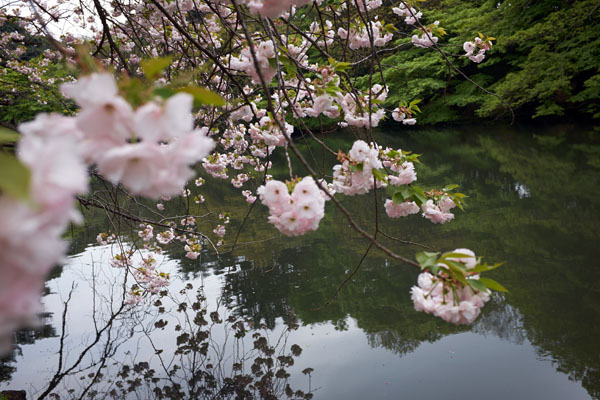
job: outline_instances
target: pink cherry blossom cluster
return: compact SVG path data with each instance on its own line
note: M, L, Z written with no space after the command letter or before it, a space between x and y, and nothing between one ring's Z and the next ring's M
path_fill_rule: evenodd
M425 29L420 35L416 35L416 34L412 36L412 42L416 47L427 48L434 46L438 42L439 38L435 36L430 29ZM436 25L440 22L436 21L435 20L434 25Z
M67 244L60 236L71 222L78 222L81 218L74 204L74 194L87 192L87 169L79 154L76 139L70 135L69 129L58 116L40 115L36 121L19 125L22 137L17 147L17 157L30 171L29 193L30 201L24 202L6 193L0 194L0 267L0 354L9 344L9 335L14 329L25 324L34 322L39 305L39 298L46 277L52 267L61 262L66 250ZM47 122L44 130L38 123L43 120Z
M247 202L251 204L255 202L256 200L256 196L253 195L252 191L248 190L244 190L243 192L242 190L242 194L245 198Z
M276 56L274 47L272 41L261 41L255 48L256 60L259 66L260 72L266 83L270 82L276 74L276 70L269 64L269 59L275 59ZM244 71L252 79L252 83L257 84L261 83L259 73L256 69L252 53L249 47L245 47L241 52L239 57L230 57L230 67L235 70Z
M356 140L348 154L339 153L338 158L342 163L334 166L332 187L337 192L349 195L364 194L375 187L384 187L389 184L394 186L407 185L415 181L417 177L413 162L408 160L405 153L400 150L396 150L389 148L383 149L375 143L368 144L361 140ZM376 176L373 170L378 170Z
M324 47L325 45L330 46L332 45L335 37L335 32L331 29L333 28L333 24L330 20L326 20L323 25L317 22L318 21L313 21L310 26L310 33L309 38L314 42L320 47Z
M341 27L337 31L339 37L344 40L349 39L349 48L354 50L366 47L371 47L371 41L369 32L364 24L356 28L351 27L349 31ZM393 34L391 32L387 32L381 21L370 21L370 31L373 41L373 46L380 47L384 46L393 38Z
M241 173L231 180L232 185L236 188L241 188L245 182L247 182L250 178L247 174L243 173Z
M393 110L392 117L395 121L401 122L405 125L415 125L417 121L410 112L406 110L406 107L398 107Z
M280 16L294 6L299 6L307 4L311 1L309 0L242 0L238 3L246 4L250 11L254 13L258 13L260 16L268 18L275 18Z
M288 236L295 236L302 235L309 231L317 229L320 221L324 215L324 208L327 194L323 194L311 176L303 178L295 184L291 196L288 190L288 186L283 182L276 180L271 180L264 185L258 188L258 192L261 202L269 208L270 213L269 220L279 231Z
M395 186L408 185L417 180L417 177L413 161L407 161L405 154L400 150L395 150L388 148L379 153L383 161L383 166L392 171L387 177L388 184ZM419 206L413 201L407 200L397 204L392 199L387 199L384 206L387 214L390 218L396 218L418 213L420 210Z
M249 132L254 144L263 143L268 146L284 146L286 143L286 139L275 120L268 116L265 116L260 119L258 123L251 124L250 127ZM286 122L282 121L286 131L287 135L291 135L293 131L294 127Z
M338 97L338 101L344 113L344 120L348 125L362 128L377 127L385 115L385 110L379 105L386 100L388 92L388 88L376 83L370 90L363 93L358 93L358 98L356 95L349 93L342 97Z
M486 51L490 49L491 45L491 40L483 40L479 37L475 37L473 41L464 42L463 47L466 56L472 61L476 63L480 63L484 60Z
M456 288L456 283L447 281L448 275L444 272L447 268L445 264L439 263L440 271L436 277L428 272L422 272L418 278L418 286L413 286L411 292L415 310L432 314L454 324L471 324L479 316L481 309L490 298L489 291L476 291L471 288L460 285ZM468 271L472 269L478 264L473 251L466 249L457 249L452 252L464 254L465 257L447 259L463 264ZM479 275L471 273L466 279L479 279Z
M202 165L207 172L212 176L216 178L228 179L227 168L230 162L226 154L220 153L213 153L206 157L202 161Z
M79 221L79 215L74 206L74 194L87 192L87 165L95 164L101 174L115 184L121 183L132 193L154 198L181 193L181 189L194 172L189 166L206 156L215 145L204 130L193 130L192 96L181 92L165 101L159 100L148 102L134 111L127 101L120 96L113 76L106 73L96 73L62 86L63 93L80 103L81 110L74 118L55 114L38 114L34 120L19 126L22 137L17 148L17 157L29 169L31 176L29 191L31 204L22 203L6 194L0 195L0 214L3 218L0 235L3 251L0 257L0 268L5 279L0 284L0 337L4 338L7 333L34 316L43 282L50 268L61 260L67 247L60 236L70 221ZM116 267L130 266L130 256L116 255L110 263ZM140 235L146 243L153 239L152 226L144 226ZM108 244L115 240L114 235L99 235L98 243Z
M127 304L138 304L141 300L145 292L152 294L157 294L162 289L170 285L170 274L156 270L157 260L150 254L142 258L142 260L138 266L134 270L133 275L136 281L136 285L129 291L126 301Z
M338 92L340 84L340 78L333 70L330 66L318 66L319 77L302 81L295 79L291 79L286 82L292 87L298 87L302 88L294 96L290 105L295 116L299 118L308 117L317 117L321 114L334 119L340 117L340 99L327 90L333 88Z
M116 240L116 236L113 234L109 234L104 232L97 234L96 240L99 245L107 245L112 243Z
M428 194L431 194L433 198L428 200L422 204L421 208L423 212L423 216L432 222L438 224L443 224L454 219L454 215L449 211L456 206L455 202L446 194L443 192L437 192L433 191Z
M110 265L114 268L129 268L133 264L132 257L134 252L131 248L130 250L125 250L116 254L111 258Z
M236 151L237 154L243 153L247 148L249 144L245 137L247 130L246 126L243 124L231 124L231 126L224 130L220 140L219 139L219 144L221 144L225 150L232 148ZM254 116L250 112L249 119L243 118L246 122L250 122ZM233 121L240 119L238 118L234 118ZM250 107L244 106L248 108Z
M347 156L343 155L341 160L343 164L338 164L333 167L333 187L336 192L351 196L359 194L364 194L374 188L375 182L373 174L373 169L378 169L382 168L382 163L379 158L379 150L376 144L368 144L361 140L356 140ZM378 186L382 185L381 181L377 181Z
M356 5L357 3L358 9L362 12L369 11L378 8L382 6L382 0L356 0Z
M404 22L409 25L415 24L422 16L422 12L418 11L412 7L407 7L403 2L397 6L399 7L393 7L392 10L393 13L401 17L405 17Z
M394 186L407 185L417 180L417 177L413 161L407 161L405 154L400 149L396 150L388 148L380 152L381 159L383 160L383 166L387 168L393 173L388 174L387 181L389 184Z
M143 239L144 242L148 242L154 239L153 226L148 224L140 224L141 231L138 231L138 236Z
M197 259L198 257L201 253L203 247L201 242L192 238L187 240L185 247L184 245L184 249L186 252L186 257L193 260Z
M118 94L118 87L112 75L107 73L95 73L81 78L76 82L63 85L62 90L65 95L74 99L82 108L76 117L38 117L33 123L38 130L53 129L66 132L78 141L79 151L88 163L96 165L100 174L115 184L121 183L133 194L157 199L161 196L180 194L184 185L195 173L189 166L199 161L213 149L214 143L207 135L207 128L194 130L194 121L191 113L193 97L186 93L179 93L164 101L158 99L145 103L134 111L128 102Z
M230 117L230 121L236 121L243 120L246 122L250 122L254 117L258 111L254 103L251 105L244 105L238 108L231 112Z
M390 199L386 199L385 206L386 214L391 218L405 217L406 216L419 213L420 209L418 205L413 201L408 200L397 204Z
M335 97L325 93L313 98L314 101L312 105L304 110L306 115L310 117L317 117L322 114L330 118L338 118L340 115L340 110L338 106L334 104Z
M48 66L56 56L55 52L48 50L44 51L43 56L30 59L30 57L21 57L26 54L27 48L25 44L25 36L16 31L8 32L4 31L0 33L0 76L12 71L21 74L30 82L31 93L27 96L43 105L47 104L47 100L40 92L40 86L44 88L49 88L54 86L59 83L63 82L63 78L58 76L53 72L53 68ZM5 21L0 15L0 25Z
M175 237L174 229L173 228L169 228L169 229L158 233L156 236L156 241L161 244L165 245L170 243Z

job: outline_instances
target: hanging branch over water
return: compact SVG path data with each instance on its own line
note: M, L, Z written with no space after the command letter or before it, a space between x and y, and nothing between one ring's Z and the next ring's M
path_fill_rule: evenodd
M76 3L67 1L39 12L33 2L30 16L24 17L30 35L40 31L50 35L51 19L73 24L89 35L84 39L68 33L61 40L47 39L56 50L43 50L43 60L10 59L9 47L19 56L25 36L17 31L1 36L3 65L33 82L51 85L81 108L70 115L39 113L34 120L17 126L22 135L16 155L0 159L14 174L1 178L0 214L10 216L0 237L7 254L25 254L24 259L0 258L0 264L10 272L11 279L29 282L28 298L36 297L47 272L66 252L60 234L78 218L73 199L83 206L104 209L111 222L111 230L98 235L98 244L118 243L120 252L114 255L110 265L124 269L137 280L126 296L131 305L169 285L170 276L158 270L154 256L178 241L190 260L212 251L218 258L228 239L232 213L206 202L201 186L231 184L250 204L231 247L233 251L258 198L269 211L268 221L285 236L299 236L318 229L329 201L344 217L351 228L388 257L423 271L441 292L439 301L433 291L412 296L416 306L454 323L472 323L484 302L471 302L473 296L488 297L490 290L505 290L500 284L479 276L492 268L466 248L446 253L418 253L415 261L379 240L381 192L386 191L385 212L392 219L418 214L438 225L453 220L452 208L463 208L465 195L455 191L457 185L449 184L441 188L421 188L417 183L418 155L377 142L374 130L389 115L399 128L416 124L420 99L407 99L391 105L380 55L381 51L399 51L401 44L391 42L401 27L414 45L426 51L437 51L446 63L463 75L437 43L445 32L438 21L425 25L425 18L412 2L401 1L391 10L396 19L391 23L381 20L387 9L379 1L352 0L340 4L290 0L285 2L237 1L166 2L161 0L131 4L117 0L110 4L92 0ZM371 215L374 227L358 223L341 198L372 193L374 202ZM464 45L463 61L479 63L491 52L494 38L480 33ZM0 336L8 334L34 312L8 304L8 315L0 315ZM308 147L307 155L293 138L295 133L307 133L304 138L338 159L329 173ZM49 78L50 60L61 59L72 64L80 76L74 82L67 72L61 79ZM325 132L344 127L355 140L338 150L328 143ZM179 221L161 216L166 204L181 195L186 208ZM88 194L89 169L94 168L106 189ZM130 249L121 242L127 232L134 243ZM205 175L198 178L195 164L202 164ZM135 266L131 259L137 251L143 260ZM277 180L285 169L290 179ZM14 296L6 295L0 301L9 303ZM151 205L131 196L149 199ZM44 252L34 246L44 243Z

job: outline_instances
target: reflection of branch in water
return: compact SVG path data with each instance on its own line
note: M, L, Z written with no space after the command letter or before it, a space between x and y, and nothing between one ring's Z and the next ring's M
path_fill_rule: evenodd
M85 357L88 356L100 341L105 333L108 334L103 353L107 355L116 350L119 344L110 340L112 332L113 324L126 308L126 305L123 297L119 308L114 312L111 306L111 314L109 318L101 329L96 329L96 333L93 341L82 350L75 361L67 368L63 369L63 364L66 363L64 356L65 356L66 323L68 311L68 306L73 294L74 288L73 285L64 306L62 317L62 329L58 354L58 364L56 372L43 392L39 395L38 400L44 399L54 391L64 378L72 374L81 372L93 367L99 363L92 361L90 365L80 368ZM104 365L106 357L101 358L100 365ZM89 388L84 391L88 392ZM95 279L95 275L92 279Z
M401 243L417 246L425 248L429 250L436 251L435 249L429 246L419 243L406 240L405 240L391 236L380 230L379 229L379 233L380 233L385 237L392 240L397 241Z
M75 287L71 286L69 293L63 304L60 334L55 371L48 384L33 397L38 399L53 398L81 399L91 397L103 398L176 399L226 399L233 398L252 399L256 398L277 399L286 396L297 399L312 399L311 386L307 392L292 390L288 382L290 375L289 369L303 350L297 345L288 346L288 336L298 325L292 322L286 327L272 331L262 324L256 327L251 321L229 314L229 308L219 304L212 313L202 288L194 292L191 283L176 293L163 292L136 307L130 307L125 304L122 290L127 274L119 274L117 279L99 279L97 269L92 269L90 287L95 293L90 303L95 308L90 314L90 326L94 326L95 333L89 341L83 342L81 351L69 339L67 321L77 300ZM134 345L133 353L122 348L128 341ZM165 339L165 335L171 328L173 333Z
M134 396L141 399L155 398L178 399L221 399L230 398L253 399L257 398L276 399L286 396L297 399L312 399L310 384L308 392L292 389L287 381L291 374L286 371L303 350L295 344L288 349L287 343L290 332L298 327L294 323L280 331L273 345L265 325L253 331L251 322L228 314L228 310L217 307L215 311L209 312L207 300L201 287L192 297L188 293L194 288L189 284L179 292L183 297L163 293L146 315L136 314L135 325L149 342L152 349L152 356L140 360L135 357L128 363L121 363L113 388L108 392L111 396L121 398ZM169 326L173 326L175 345L172 355L167 356L165 349L169 344L156 338ZM302 372L310 377L312 369L308 368ZM146 318L147 314L155 316L149 322Z
M367 256L370 250L374 243L372 241L369 245L358 264L355 268L337 288L334 294L321 306L317 308L313 309L313 311L318 311L323 309L328 306L331 302L335 300L339 294L341 290L352 278L359 270L363 262Z
M252 211L256 202L253 202L250 206L237 231L236 236L233 242L229 251L229 252L233 252L236 247L238 240L242 230Z

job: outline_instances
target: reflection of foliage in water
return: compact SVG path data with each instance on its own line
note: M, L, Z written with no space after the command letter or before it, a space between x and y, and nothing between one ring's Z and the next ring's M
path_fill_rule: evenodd
M14 364L18 356L22 356L22 351L21 347L24 345L29 345L40 339L55 337L57 336L55 327L48 323L51 315L44 314L40 315L41 321L40 327L23 329L16 332L14 337L15 345L12 352L0 360L0 382L10 382L12 375L16 370Z
M81 277L78 285L90 286L91 292L72 287L63 305L62 322L56 321L62 328L57 340L57 364L47 366L49 375L43 380L43 388L33 380L30 395L38 399L112 398L167 399L256 399L277 399L285 396L296 399L312 399L310 384L312 369L308 368L302 371L308 382L308 391L293 390L288 383L289 370L303 351L298 345L288 343L289 334L299 326L292 317L286 325L270 331L265 325L256 325L246 317L237 317L216 299L207 300L202 283L196 291L190 283L165 291L132 308L125 303L126 273L119 269L113 269L111 274L93 267L98 256L109 252L108 245L89 255L92 265L87 265L83 259L67 271ZM73 312L79 318L79 323L87 327L79 338L76 327L69 327ZM75 310L88 300L93 310L86 309L87 322ZM57 336L53 326L47 325L43 337ZM41 336L20 332L23 339L32 342ZM3 372L12 373L10 368Z
M459 213L453 223L439 227L415 217L397 221L381 217L382 229L395 236L427 244L437 249L450 250L458 243L471 248L491 261L506 260L508 265L494 274L512 291L504 299L497 298L486 307L481 318L472 329L480 334L493 334L516 343L528 340L536 346L540 355L552 359L558 370L581 382L591 396L600 399L600 383L597 339L600 335L599 271L591 266L597 257L598 227L595 221L599 213L600 177L587 154L571 135L568 141L532 140L529 136L487 127L487 136L472 128L464 132L418 131L403 135L378 132L395 146L424 154L418 180L426 186L450 181L461 185L461 189L470 196L467 213ZM346 329L347 316L352 317L366 334L371 346L384 347L400 355L413 351L423 342L434 342L446 335L465 331L470 328L455 327L414 311L408 293L418 273L386 260L380 253L373 252L349 284L343 288L335 302L318 311L358 262L368 244L350 230L340 214L329 207L319 230L301 238L281 238L266 221L265 210L257 204L239 237L239 243L254 242L218 259L207 253L195 261L183 259L183 249L175 246L169 251L173 259L182 259L179 270L186 275L207 275L212 271L224 277L223 302L232 308L231 314L249 326L277 328L279 317L290 324L298 317L304 325L330 321L340 330ZM243 216L249 208L242 197L222 185L213 192L208 178L207 183L201 190L207 200L207 206L214 214L224 209ZM107 216L102 212L90 211L88 239L80 239L86 227L74 227L75 245L81 248L94 239L97 230L106 230ZM371 220L374 200L372 196L358 200L346 197L343 201L362 225ZM152 367L131 363L128 379L143 378ZM411 258L417 248L405 245L399 252ZM167 205L174 214L187 204L182 201ZM134 229L123 235L135 238ZM166 386L162 380L156 383L163 390Z
M598 304L600 271L591 267L598 254L597 243L600 236L595 216L600 215L600 176L587 159L582 159L576 134L557 149L542 148L528 136L487 128L491 134L480 136L459 135L455 132L421 131L396 139L398 145L425 154L419 179L429 184L451 181L458 183L469 196L469 209L450 224L433 229L424 221L408 218L402 221L380 220L384 230L397 236L424 243L440 249L453 249L459 242L486 256L486 260L506 260L508 265L494 274L512 290L503 300L487 306L482 317L472 330L518 343L529 340L537 347L540 355L551 357L560 371L581 382L593 397L600 398L600 386L597 338L600 334L600 310ZM414 350L422 341L434 341L445 335L463 330L414 312L407 293L417 273L392 264L376 253L370 257L336 301L320 312L313 310L323 304L358 261L367 244L345 229L341 216L328 209L327 222L300 245L292 241L280 251L270 268L258 268L248 261L244 273L228 275L230 291L243 306L241 311L256 320L273 320L291 307L305 324L331 321L343 330L346 316L351 316L366 333L372 346L382 346L400 354ZM345 198L348 207L361 222L368 221L370 209Z
M165 355L159 343L151 343L160 362L153 367L147 360L122 366L114 386L108 394L115 399L133 395L142 399L230 399L277 399L285 396L296 399L309 399L313 397L312 392L292 389L287 380L291 376L286 369L294 365L294 359L300 356L302 350L296 343L286 349L288 332L297 328L297 324L291 320L276 341L269 340L266 326L255 326L253 322L233 315L226 316L225 310L209 311L205 296L201 288L192 296L186 295L194 289L190 283L178 293L186 296L184 300L166 297L167 291L154 304L160 314L165 314L165 303L170 300L178 307L167 319L180 321L172 329L177 342L173 356ZM167 330L168 320L162 318L154 323L156 329ZM243 341L248 336L252 337L253 349L245 351ZM218 330L226 332L225 340L215 339L212 333ZM313 371L309 368L302 372L308 375ZM151 332L145 333L151 341Z

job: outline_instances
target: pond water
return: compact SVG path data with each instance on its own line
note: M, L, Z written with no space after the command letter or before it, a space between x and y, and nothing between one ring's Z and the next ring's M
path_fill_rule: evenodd
M241 229L235 250L218 257L206 250L197 260L185 259L182 246L172 246L158 258L160 270L172 273L171 295L147 298L136 307L122 307L123 291L132 281L122 270L109 267L111 256L121 251L118 244L98 246L95 235L118 227L99 209L85 210L86 224L71 230L72 256L47 282L42 327L18 332L15 352L0 364L0 390L26 390L29 398L91 398L227 398L226 382L236 361L252 376L253 359L293 354L293 361L280 360L290 386L321 399L380 399L487 398L600 399L600 146L592 129L570 126L547 128L494 126L472 126L459 129L377 131L377 141L424 155L417 167L419 183L425 187L456 183L469 197L466 212L457 211L455 220L439 227L416 215L395 221L381 215L381 229L389 235L446 251L459 247L470 248L490 262L506 261L506 265L489 275L509 289L509 294L495 295L473 326L454 326L434 317L414 311L409 293L419 271L372 251L332 303L320 310L357 266L369 244L349 227L345 217L329 203L319 230L298 238L283 237L266 220L267 210L257 202ZM238 233L239 221L251 209L238 192L208 179L197 191L207 199L198 214L206 214L206 229L211 231L220 211L229 211L233 218L225 239L231 243ZM374 195L342 199L362 226L373 229ZM307 155L326 170L335 162L315 147L308 148L299 141ZM386 239L384 243L410 259L421 247ZM165 202L166 212L180 216L190 205L189 198ZM350 132L327 137L330 147L348 149ZM125 224L120 228L121 247L137 237L137 231ZM152 216L154 203L129 205L142 215ZM252 344L262 337L269 346L263 353ZM236 340L240 320L249 332ZM276 382L277 396L285 397L284 383ZM210 331L208 337L197 337L199 325ZM190 390L178 397L175 382ZM195 323L200 311L208 323Z

